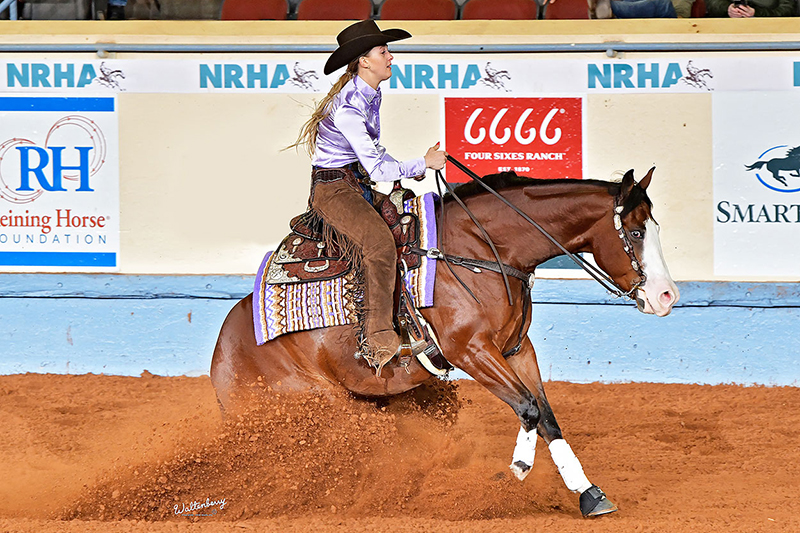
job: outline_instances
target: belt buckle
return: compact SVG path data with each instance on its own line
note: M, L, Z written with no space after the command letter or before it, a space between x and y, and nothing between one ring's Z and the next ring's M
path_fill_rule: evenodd
M371 179L368 173L358 160L355 164L357 170L362 177L359 181L364 184L370 186L376 185L376 182Z

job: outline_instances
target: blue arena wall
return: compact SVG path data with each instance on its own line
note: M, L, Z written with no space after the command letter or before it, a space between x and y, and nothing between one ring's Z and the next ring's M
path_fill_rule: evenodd
M800 383L800 341L795 333L800 316L800 283L680 282L681 300L670 316L663 318L640 314L631 303L612 298L593 281L539 279L533 291L534 315L529 334L537 350L543 379L579 382L660 382L669 383L793 385ZM51 373L138 375L144 370L163 376L207 374L219 327L231 307L251 290L251 276L153 276L54 274L7 274L0 277L0 374L32 372Z

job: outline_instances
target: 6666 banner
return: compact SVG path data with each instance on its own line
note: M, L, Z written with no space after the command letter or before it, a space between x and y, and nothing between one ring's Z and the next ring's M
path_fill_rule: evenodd
M535 178L564 178L581 179L583 174L583 98L551 98L518 97L504 98L482 97L469 98L446 97L444 101L446 148L449 154L460 160L480 175L509 171ZM460 182L469 180L466 176L451 172L447 181Z

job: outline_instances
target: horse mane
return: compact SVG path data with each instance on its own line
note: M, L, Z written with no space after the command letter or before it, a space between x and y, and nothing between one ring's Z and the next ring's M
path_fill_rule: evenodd
M800 146L792 148L787 152L787 157L790 158L795 158L800 157Z
M569 187L586 186L602 188L606 189L609 195L614 196L620 195L621 183L592 179L536 179L518 175L514 172L502 172L502 173L487 175L482 178L483 183L497 191L514 187L519 187L563 185ZM626 199L621 213L623 217L632 211L644 201L652 209L652 203L644 190L636 185ZM457 185L454 189L455 195L462 200L482 194L489 193L480 184L473 180L469 182ZM448 191L443 198L445 203L453 201L453 197Z
M518 175L514 172L503 172L497 174L493 174L482 177L482 182L497 191L514 187L531 186L546 186L556 184L576 186L577 185L592 185L607 188L610 194L615 195L619 193L620 183L591 179L536 179ZM454 192L461 200L488 192L475 180L455 186ZM451 193L446 193L444 197L445 202L454 201Z

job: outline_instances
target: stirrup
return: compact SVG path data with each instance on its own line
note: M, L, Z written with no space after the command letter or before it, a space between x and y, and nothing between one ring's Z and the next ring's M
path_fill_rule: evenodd
M392 359L396 358L400 361L409 360L424 352L424 350L428 347L428 343L424 340L414 340L409 342L407 335L401 336L401 343L396 352L389 357L382 361L376 361L376 366L373 367L376 369L376 377L380 377L381 371L384 366L389 363ZM407 364L403 365L408 373Z

